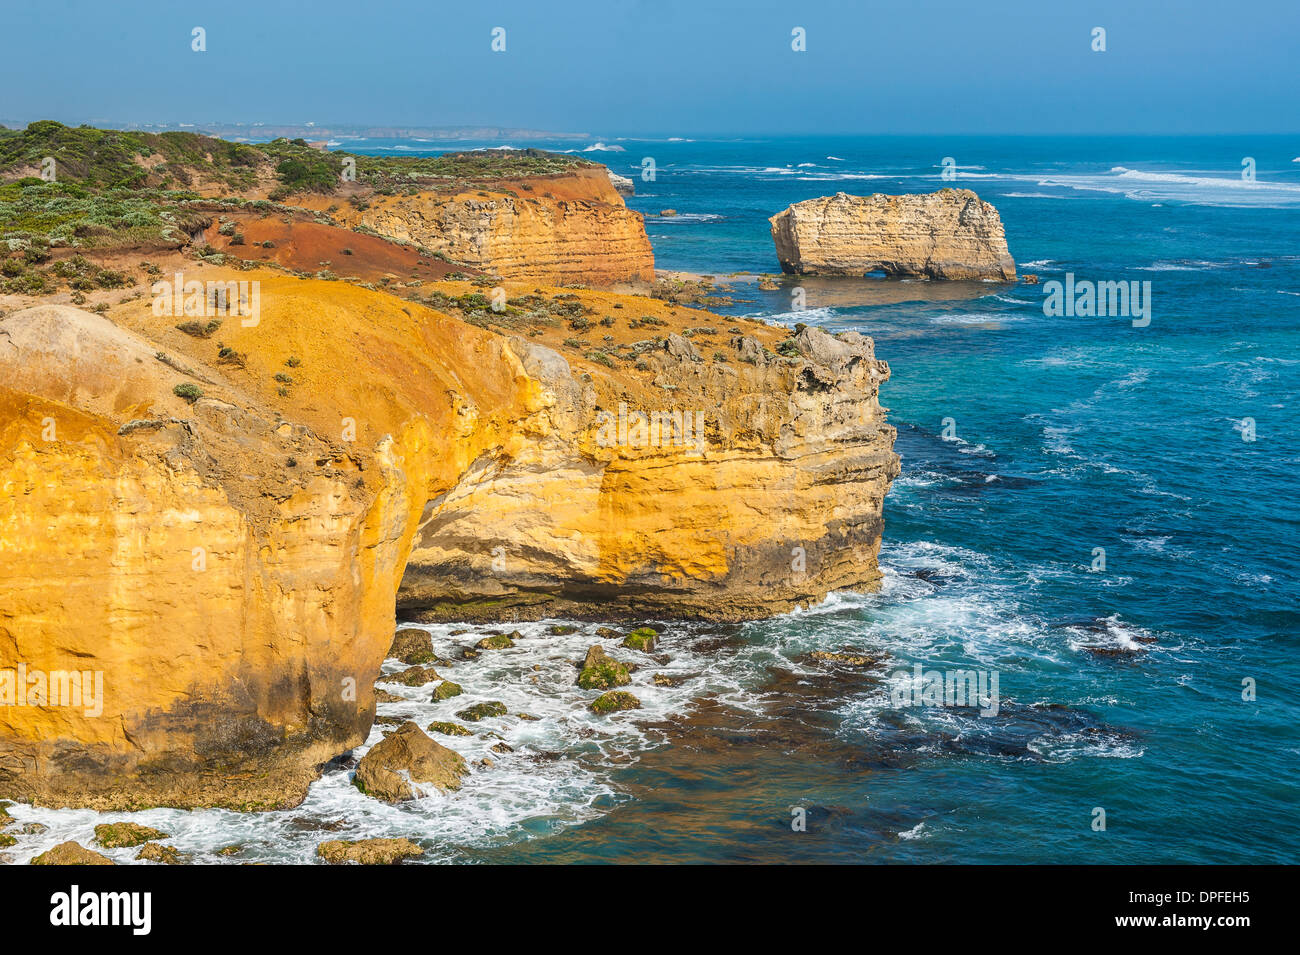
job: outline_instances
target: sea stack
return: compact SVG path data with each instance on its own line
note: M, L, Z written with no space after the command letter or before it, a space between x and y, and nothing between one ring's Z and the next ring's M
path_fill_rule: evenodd
M1015 280L1017 270L1007 247L1003 225L996 209L969 190L947 188L928 194L852 196L842 192L793 204L769 220L777 254L783 271L790 274L859 276L881 271L890 276L958 280Z

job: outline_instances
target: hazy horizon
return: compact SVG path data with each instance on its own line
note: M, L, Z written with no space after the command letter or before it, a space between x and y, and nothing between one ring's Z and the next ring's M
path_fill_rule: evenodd
M989 135L1191 135L1292 134L1298 130L1294 60L1300 12L1279 0L1252 4L1248 18L1222 2L1199 0L1134 9L1114 0L1092 3L1085 12L1042 7L1028 0L997 0L978 6L943 0L869 10L850 3L721 3L706 8L673 0L572 0L561 14L519 2L494 3L490 9L436 8L405 0L363 8L336 0L186 9L155 0L112 6L73 0L11 9L0 45L0 120L10 125L51 118L70 125L245 124L393 127L496 127L598 136ZM1093 50L1096 27L1105 29L1106 51ZM792 50L794 28L803 28L805 50ZM193 50L195 27L203 28L204 51Z

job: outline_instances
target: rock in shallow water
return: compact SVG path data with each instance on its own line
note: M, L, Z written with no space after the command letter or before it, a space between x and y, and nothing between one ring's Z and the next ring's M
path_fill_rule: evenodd
M114 865L113 861L101 854L88 849L73 841L68 841L55 846L46 852L33 858L29 864L36 865Z
M404 859L422 856L425 851L407 838L375 838L355 841L335 840L320 844L317 849L317 856L329 864L389 865L401 863Z
M624 710L640 708L641 704L639 699L632 694L624 691L611 691L603 694L590 704L589 708L593 713L604 714Z
M485 718L506 715L508 711L505 705L498 701L487 701L472 706L460 711L455 714L458 718L472 722L477 722Z
M388 656L410 665L417 665L432 662L435 656L430 635L424 630L408 628L397 630Z
M461 779L468 771L465 761L459 754L433 741L414 722L407 722L367 752L358 765L355 778L356 787L367 795L392 803L415 799L418 794L412 783L428 784L444 792L461 788Z
M106 848L133 847L153 840L169 838L169 834L159 830L129 822L96 825L94 830L97 843Z
M631 679L628 667L624 664L611 658L600 645L593 645L588 651L576 682L582 689L605 689L630 683Z

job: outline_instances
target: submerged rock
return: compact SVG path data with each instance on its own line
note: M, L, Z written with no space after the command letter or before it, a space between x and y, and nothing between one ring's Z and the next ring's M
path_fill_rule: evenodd
M317 845L317 856L329 864L391 865L401 863L404 859L420 857L425 851L409 839L401 838L374 838L354 841L334 840Z
M876 658L861 652L853 650L843 651L832 651L816 650L809 654L810 658L817 661L837 664L854 667L872 667L880 665L880 661Z
M414 722L408 722L370 749L358 764L354 783L364 794L392 803L410 800L418 797L413 783L429 784L445 792L460 788L461 778L468 770L464 759L457 753L433 741Z
M67 841L30 860L30 865L115 865L112 860L101 854L88 849L73 841Z
M624 710L640 708L641 704L639 699L631 693L624 691L611 691L603 694L588 706L591 711L598 714L604 714Z
M129 822L96 825L94 830L97 843L106 848L119 848L136 846L153 840L169 838L169 834L159 830Z
M769 220L776 253L784 272L793 274L862 276L868 273L961 280L1015 280L1015 263L1008 251L1003 225L996 209L969 190L946 188L930 194L852 196L845 193L795 203Z

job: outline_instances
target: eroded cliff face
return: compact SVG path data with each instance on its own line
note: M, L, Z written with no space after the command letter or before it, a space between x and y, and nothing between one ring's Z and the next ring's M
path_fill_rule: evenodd
M645 381L593 372L581 386L562 356L517 338L511 343L545 389L548 408L531 423L537 436L519 456L480 459L451 492L427 506L399 597L399 609L420 619L519 618L559 615L595 617L657 615L736 620L765 616L821 599L833 589L868 587L876 581L883 497L899 465L877 396L889 367L874 358L871 340L851 333L838 339L809 327L794 338L793 357L775 356L753 335L730 335L727 346L750 360L715 362L679 335L646 341L637 353L648 371Z
M458 263L509 279L553 284L580 283L603 286L654 281L653 253L640 214L627 209L603 166L590 166L557 175L519 179L500 184L485 182L454 193L422 192L415 195L373 196L364 210L344 208L334 215L348 226L362 225L392 238L413 242Z
M242 369L213 364L214 343L190 340L136 306L113 321L68 307L37 307L0 320L0 403L4 410L0 450L0 669L103 674L101 705L0 705L0 793L46 804L125 808L153 805L265 808L298 803L323 762L362 742L373 718L373 679L393 634L393 599L423 504L527 414L533 390L500 338L431 312L416 320L395 299L361 290L266 276L259 327L230 329L223 341L246 357ZM280 398L274 376L292 355L301 397ZM191 405L172 393L175 383L198 381L205 395Z
M360 286L257 272L209 271L205 277L261 281L261 318L252 326L228 317L214 340L192 337L150 311L148 299L122 303L104 317L63 306L33 308L0 318L0 669L103 674L100 706L0 705L0 796L46 804L125 808L159 805L264 808L296 804L324 762L362 742L374 716L373 683L394 631L395 606L438 617L507 618L561 612L745 618L787 609L839 587L870 586L877 575L881 499L898 467L875 390L888 373L865 338L804 330L788 342L786 330L625 296L549 290L556 312L620 315L601 351L568 346L573 329L520 314L488 329ZM179 383L203 391L192 403L173 393ZM446 295L463 295L468 283L441 283ZM534 292L530 284L507 288L513 297Z
M960 280L1014 280L1016 273L998 211L969 190L946 189L930 194L852 196L844 193L795 203L769 220L776 252L784 272L796 274L860 276L880 270L888 275Z

